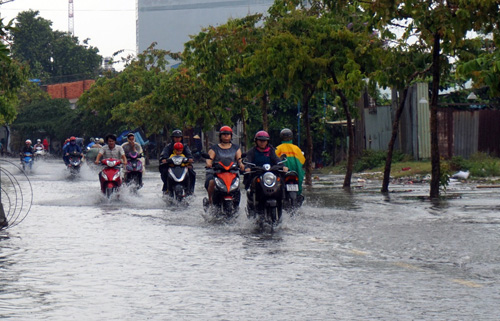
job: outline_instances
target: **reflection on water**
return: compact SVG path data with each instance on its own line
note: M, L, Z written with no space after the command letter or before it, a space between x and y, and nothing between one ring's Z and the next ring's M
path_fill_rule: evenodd
M316 185L306 192L307 202L295 217L284 214L283 224L274 232L262 231L245 215L243 197L239 217L229 224L213 224L203 219L203 170L199 169L197 190L188 207L168 207L161 195L161 182L157 172L146 172L145 186L136 194L124 189L119 198L110 201L101 196L96 173L86 168L78 180L67 180L60 164L54 161L39 166L31 177L35 195L33 209L25 221L14 229L0 232L0 317L16 320L65 320L69 319L110 320L324 320L415 319L433 319L488 320L498 315L500 257L497 202L491 195L468 192L437 204L411 196L424 194L425 190L385 195L377 193L378 186L367 184L348 193L334 185Z

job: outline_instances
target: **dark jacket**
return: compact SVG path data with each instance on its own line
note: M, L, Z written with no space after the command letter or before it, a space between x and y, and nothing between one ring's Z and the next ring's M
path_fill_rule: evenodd
M174 143L171 142L165 147L160 155L160 161L163 159L168 159L173 152L174 152L174 148L173 147ZM186 158L191 159L193 158L192 152L191 152L190 148L186 145L184 145L184 148L182 154L184 154Z
M255 146L249 150L246 155L246 161L254 164L258 166L262 166L265 164L269 164L272 166L278 164L279 161L280 163L280 158L276 155L274 147L270 146L270 150L266 153L259 151Z

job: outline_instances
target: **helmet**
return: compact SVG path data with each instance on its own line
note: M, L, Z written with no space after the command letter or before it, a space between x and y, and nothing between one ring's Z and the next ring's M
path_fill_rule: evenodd
M173 147L174 147L175 151L176 150L182 151L184 149L184 145L182 143L178 142L176 143L175 143Z
M41 141L41 139L37 139L37 143L40 143Z
M293 138L293 134L291 130L287 128L283 128L285 129L281 130L280 135L281 140L286 141L292 140Z
M33 142L29 139L28 139L24 142L27 144L31 144Z
M99 144L104 144L104 139L103 138L99 138L98 141Z
M178 129L176 129L172 131L171 135L172 139L174 137L180 137L182 138L183 136L182 131Z
M233 132L232 130L231 127L227 126L226 126L222 126L219 131L219 135L224 134L231 134L232 136Z
M70 137L70 141L71 141L75 140L76 142L76 137L72 136Z
M254 140L262 140L266 141L270 140L270 138L269 134L265 131L261 130L263 131L258 131L255 135Z

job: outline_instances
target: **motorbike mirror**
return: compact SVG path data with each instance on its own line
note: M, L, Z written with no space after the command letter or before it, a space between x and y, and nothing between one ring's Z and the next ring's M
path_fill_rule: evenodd
M286 161L287 159L286 154L282 154L280 157L280 158L282 161Z
M242 159L246 158L247 154L248 153L242 153L241 157Z

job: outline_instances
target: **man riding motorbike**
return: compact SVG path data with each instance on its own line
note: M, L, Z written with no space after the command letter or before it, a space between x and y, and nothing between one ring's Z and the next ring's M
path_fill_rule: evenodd
M66 167L70 165L69 161L69 157L70 153L76 152L80 154L81 157L83 157L83 154L81 148L77 143L76 145L76 137L72 136L70 139L69 144L64 148L63 153L63 159L65 163Z
M276 147L276 155L279 157L284 154L287 158L286 165L290 171L294 171L297 173L299 181L299 190L298 194L301 195L302 191L302 184L305 173L303 167L302 167L305 161L305 158L300 148L292 143L293 135L292 131L288 128L284 128L280 133L280 137L283 143Z
M209 157L206 161L206 166L208 169L212 168L213 164L219 161L224 158L228 158L234 160L242 171L244 170L244 166L241 157L242 153L239 145L231 143L233 132L230 126L222 126L219 131L219 138L220 142L209 149L208 153ZM215 188L215 183L214 179L213 172L207 170L206 176L205 187L207 190L208 196L208 200L209 204L212 204L212 199L214 194Z
M27 153L33 154L34 152L33 146L31 146L32 142L30 139L28 139L25 141L25 145L22 150L21 148L20 154L20 158L21 162L22 162L26 152Z
M174 145L177 143L182 143L183 137L182 131L178 129L174 129L171 134L171 142L165 147L160 155L160 164L164 164L167 160L174 152ZM190 181L189 194L193 194L194 190L196 175L192 165L188 166L189 177ZM163 183L162 191L164 192L167 190L168 166L160 166L160 172ZM183 148L182 153L188 160L190 164L194 162L193 156L190 149L187 145L183 144Z

